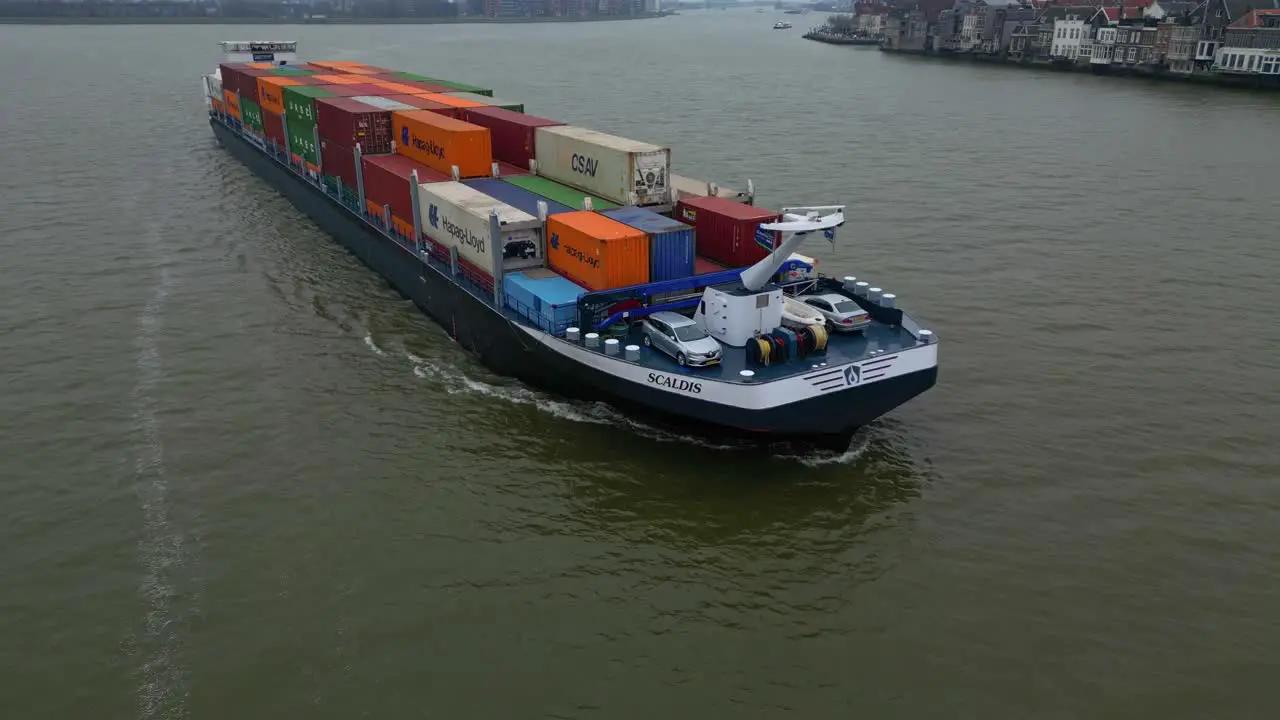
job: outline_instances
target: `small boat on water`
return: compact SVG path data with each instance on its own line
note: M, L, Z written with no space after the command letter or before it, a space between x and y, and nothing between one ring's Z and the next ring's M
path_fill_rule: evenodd
M783 21L777 21L773 27L774 30L781 29L790 29L794 26L791 23Z

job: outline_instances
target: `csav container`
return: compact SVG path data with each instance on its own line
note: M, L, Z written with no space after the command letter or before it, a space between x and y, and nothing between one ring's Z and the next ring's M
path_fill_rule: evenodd
M507 306L546 331L558 335L577 322L577 300L587 289L547 269L540 268L505 274L503 283L504 297Z
M276 145L282 148L286 146L286 141L283 117L279 114L265 109L262 111L263 119L264 135L269 145L273 140Z
M331 140L341 146L350 148L360 145L362 152L372 154L391 153L391 112L350 98L321 98L316 101L317 125L321 138Z
M294 155L298 155L313 166L320 166L319 148L317 144L315 123L303 119L286 116L285 121L290 150Z
M413 73L403 72L390 73L395 76L439 86L445 87L452 91L458 91L469 92L481 95L492 96L492 90L468 84L434 78Z
M581 127L562 125L536 128L536 156L539 175L591 192L618 203L629 205L669 204L671 195L669 184L670 150L664 147L610 135Z
M695 236L693 227L679 221L639 207L625 207L600 212L605 216L646 233L649 238L650 262L650 282L687 278L695 273Z
M528 170L530 166L529 161L535 158L536 128L560 125L564 123L496 107L462 108L461 115L463 120L489 129L494 158Z
M289 77L264 76L257 79L257 99L262 109L282 115L285 114L283 92L285 87L302 85L297 78Z
M459 108L466 108L487 107L484 104L464 97L459 97L446 93L437 93L435 94L425 94L421 96L426 99L433 100L452 107Z
M589 197L592 201L592 209L598 210L613 209L620 206L601 198L536 175L527 175L508 178L504 178L505 181L541 196L577 210L585 209L585 199Z
M731 267L745 267L761 260L771 252L775 233L762 232L763 238L757 238L758 225L778 220L779 214L769 210L717 197L691 197L680 199L673 214L677 220L693 225L696 231L698 255Z
M474 93L455 91L446 93L451 97L470 101L486 107L495 107L504 109L519 113L524 112L524 104L518 102L480 95Z
M536 217L458 182L450 181L418 185L419 208L424 224L423 231L429 238L445 247L456 247L459 255L477 268L489 275L496 262L501 262L503 268L541 263L541 224ZM491 213L497 213L500 225L498 238L493 236L490 220Z
M413 172L417 171L419 183L436 183L450 180L449 176L427 167L402 155L363 155L361 161L366 205L372 205L371 213L380 217L384 206L391 206L391 214L412 226L412 195L414 188L411 178Z
M649 238L641 231L594 212L577 211L554 215L547 219L547 258L549 266L592 291L598 291L649 283Z
M262 111L258 103L247 97L241 96L240 101L240 108L242 123L253 132L261 136L264 132Z
M531 192L501 179L487 178L467 181L464 184L516 208L535 216L539 215L538 206L539 202L545 203L548 215L574 211L575 209Z
M323 86L288 86L283 89L284 111L283 115L289 120L302 120L313 124L316 119L314 104L314 99L334 96L335 95Z
M344 187L356 193L358 186L358 178L354 152L352 148L340 145L335 141L322 137L320 143L321 168L324 175L340 178Z
M488 129L424 110L394 112L392 117L394 137L397 142L397 152L442 172L451 173L453 167L457 167L461 178L485 177L491 174L492 156Z

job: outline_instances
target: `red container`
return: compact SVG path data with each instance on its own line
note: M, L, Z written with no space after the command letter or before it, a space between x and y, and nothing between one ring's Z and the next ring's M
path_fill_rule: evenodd
M353 150L334 141L321 137L321 152L322 174L330 176L340 177L344 186L355 193L358 186L358 180Z
M330 140L343 147L355 147L358 143L363 153L374 154L391 153L391 113L347 97L317 98L315 102L317 125L321 139Z
M276 144L282 147L287 146L284 130L284 125L283 116L265 109L262 109L263 122L264 126L264 134L268 141L274 140Z
M381 206L391 205L393 215L409 221L412 217L412 193L416 190L410 179L411 172L417 170L419 183L450 181L451 177L399 154L389 155L362 155L363 180L366 201Z
M762 259L771 251L756 242L756 232L759 224L778 220L779 214L769 210L716 197L704 197L688 196L678 202L673 217L677 220L695 226L697 254L732 268L748 266Z
M529 169L501 161L496 161L498 165L499 177L522 176L530 174Z
M367 84L363 84L340 85L323 85L325 90L330 92L337 97L373 96L380 95L384 90L376 85Z
M528 170L529 160L535 157L535 129L539 127L557 126L565 123L494 107L464 108L460 119L489 129L494 158Z
M418 109L437 112L455 119L462 119L462 108L448 106L436 101L413 95L387 95L377 94L382 97L402 103Z
M258 97L257 84L257 77L273 75L269 70L250 67L243 63L224 63L219 65L223 91L239 92L243 98L247 98L256 102Z

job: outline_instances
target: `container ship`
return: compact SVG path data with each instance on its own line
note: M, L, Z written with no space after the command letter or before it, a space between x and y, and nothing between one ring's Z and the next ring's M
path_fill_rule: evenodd
M296 41L223 41L223 62L202 80L210 124L219 143L440 325L464 348L495 372L564 396L605 402L630 415L703 434L847 449L854 432L935 385L938 338L900 308L895 296L865 278L826 276L798 249L807 240L834 243L844 206L759 207L750 180L741 191L671 174L671 148L537 116L524 103L501 99L488 88L427 75L347 61L298 61Z

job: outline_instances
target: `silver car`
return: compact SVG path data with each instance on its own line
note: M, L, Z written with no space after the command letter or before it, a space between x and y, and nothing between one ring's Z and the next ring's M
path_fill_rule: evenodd
M871 324L870 315L855 302L842 295L834 293L821 294L800 296L798 299L818 310L826 317L828 328L836 331L851 332L861 331Z
M649 316L642 322L643 342L646 347L656 348L671 356L681 366L701 367L719 363L722 358L722 349L720 344L691 319L677 313L662 310Z

